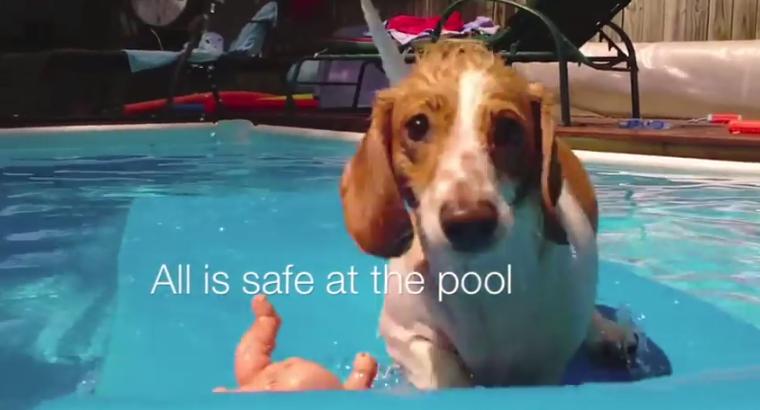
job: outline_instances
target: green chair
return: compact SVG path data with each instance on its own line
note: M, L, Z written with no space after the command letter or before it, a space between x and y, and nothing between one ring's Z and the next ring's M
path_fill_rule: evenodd
M584 65L603 71L620 71L630 73L632 118L640 117L638 70L634 46L630 38L623 29L612 21L632 0L579 0L575 1L551 0L528 0L526 5L510 0L487 0L512 6L519 9L509 20L503 30L492 36L480 37L490 48L505 58L508 64L519 62L557 62L559 66L561 117L563 125L571 125L570 108L568 63ZM380 64L380 57L371 45L364 43L350 47L329 45L320 53L307 57L296 63L295 72L297 77L301 65L306 61L364 61L355 85L359 89L366 64ZM602 57L585 56L579 48L597 35L616 51L615 55ZM442 13L440 21L429 41L439 41L445 21L468 0L457 0ZM604 32L603 28L608 28L621 37L622 45L618 45ZM414 54L408 54L407 59L413 62ZM311 85L327 85L327 83L312 82Z
M491 49L500 53L509 64L517 62L559 62L560 96L563 125L570 125L570 107L568 69L568 63L575 63L588 66L601 71L621 71L630 73L632 118L640 118L640 109L638 79L638 69L634 47L630 38L623 29L612 21L632 0L587 0L579 1L545 0L528 0L526 6L511 0L489 0L495 2L509 4L520 10L509 19L505 30L485 40ZM598 35L615 51L617 55L601 57L586 56L580 51L580 47ZM463 4L470 0L459 0L452 4L442 15L443 21ZM602 29L608 28L620 36L623 47L614 42ZM442 27L440 23L433 34L433 42L440 37Z

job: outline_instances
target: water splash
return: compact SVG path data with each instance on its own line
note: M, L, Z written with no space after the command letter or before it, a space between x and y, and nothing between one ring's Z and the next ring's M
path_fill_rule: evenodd
M76 395L91 395L95 393L96 388L99 378L99 373L95 370L91 370L86 373L82 379L77 385L76 390Z

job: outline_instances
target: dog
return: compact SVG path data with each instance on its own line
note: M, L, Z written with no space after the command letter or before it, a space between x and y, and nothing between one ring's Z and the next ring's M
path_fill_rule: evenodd
M551 95L538 84L531 84L479 41L444 39L423 49L416 64L378 93L373 106L370 125L354 156L347 163L341 179L340 190L346 227L351 237L365 253L389 260L390 275L380 319L380 330L389 354L416 388L425 389L480 386L541 385L560 383L570 359L584 343L593 352L618 352L623 356L636 350L637 338L633 330L604 318L596 309L598 258L597 244L598 208L593 184L580 161L566 144L556 139ZM456 292L441 299L438 287L444 271L462 280L469 271L482 277L491 272L510 273L510 293ZM426 279L421 292L408 292L407 282L416 271ZM384 65L398 64L400 58L385 56Z

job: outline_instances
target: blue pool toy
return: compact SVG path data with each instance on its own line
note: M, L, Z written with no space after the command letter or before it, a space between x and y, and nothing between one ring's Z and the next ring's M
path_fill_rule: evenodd
M619 127L626 129L637 129L660 130L664 130L672 128L669 122L663 120L649 119L643 119L635 118L633 119L629 119L623 120L619 122Z
M639 334L640 339L636 351L632 356L629 364L621 363L602 363L591 358L587 351L583 348L575 355L568 367L564 380L565 385L577 385L585 383L626 382L632 382L652 378L669 376L672 372L671 364L665 352L652 340L648 338L643 334ZM614 321L618 320L618 311L608 306L599 305L598 308L605 317Z
M354 268L362 273L385 262L365 256L356 249L340 223L294 225L288 221L296 214L316 209L328 219L340 220L340 203L332 191L314 194L308 204L294 200L298 196L286 190L254 200L252 196L149 198L135 200L129 213L120 257L118 302L108 354L94 397L108 402L109 398L133 398L191 408L240 408L254 404L259 408L315 408L351 408L359 401L363 409L450 407L491 407L498 402L524 409L568 408L569 403L588 409L661 408L666 405L692 409L740 408L755 397L760 374L760 331L688 295L637 276L623 265L602 261L600 269L600 300L605 316L614 317L616 310L605 306L630 306L638 325L645 335L646 350L637 352L638 361L630 368L603 368L580 353L571 365L565 383L578 386L468 390L425 394L396 392L393 381L379 380L379 385L390 384L360 398L345 392L221 397L210 394L215 386L234 385L232 359L236 342L250 321L249 300L236 282L226 296L150 294L160 264L189 264L198 269L194 275L201 275L204 264L210 264L210 271L226 271L232 276L248 270L281 271L287 262L315 274L319 284L331 270ZM374 325L383 300L368 293L369 275L357 276L360 294L335 296L317 292L307 296L272 296L284 320L274 359L290 356L308 357L340 373L356 352L367 350L387 366L390 362ZM325 323L326 315L339 311L341 323ZM226 212L211 212L223 206Z

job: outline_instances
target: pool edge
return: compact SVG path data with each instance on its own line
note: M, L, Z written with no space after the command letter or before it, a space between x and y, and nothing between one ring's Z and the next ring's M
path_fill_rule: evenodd
M0 138L22 134L33 134L53 130L64 134L85 132L166 130L188 128L198 129L218 127L223 124L237 123L253 131L262 131L266 133L292 136L296 135L304 138L337 140L351 142L359 142L364 134L359 132L275 125L255 124L247 120L224 120L216 123L202 122L119 124L50 126L19 128L0 128ZM760 177L760 162L750 162L696 158L673 156L610 152L572 149L582 161L589 164L620 165L639 167L654 167L676 171L681 171L717 173L725 175Z

